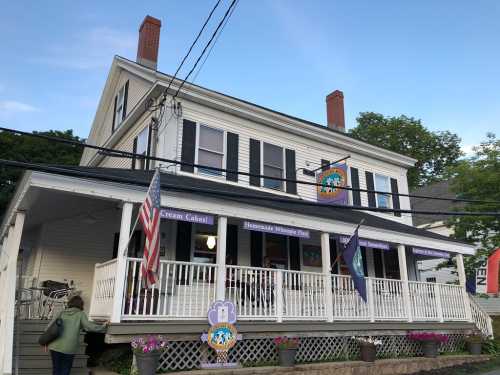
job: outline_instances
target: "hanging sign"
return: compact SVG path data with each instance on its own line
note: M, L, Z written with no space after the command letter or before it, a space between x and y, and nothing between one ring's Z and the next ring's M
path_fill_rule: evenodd
M202 224L213 225L214 223L214 216L205 214L187 211L178 210L169 208L161 208L160 213L160 217L164 219L168 219L196 223Z
M444 251L440 251L431 249L415 247L412 248L412 252L413 254L442 258L450 258L450 253Z
M386 250L390 250L390 246L389 243L374 240L366 239L359 239L359 246L372 248ZM340 243L345 244L349 241L350 237L348 236L339 236Z
M216 363L202 363L201 368L232 368L239 367L239 363L228 363L228 351L236 345L236 342L242 338L237 332L235 325L237 318L235 305L229 301L215 301L208 311L208 319L210 326L208 333L204 333L201 337L202 341L207 343L209 347L215 350L217 355Z
M342 189L337 187L347 187L347 164L340 164L335 166L334 166L327 170L322 172L317 175L317 183L321 185L317 185L317 198L318 202L327 203L347 205L348 203L348 193L347 189Z
M488 270L487 268L488 264L488 260L485 256L481 261L478 268L476 268L476 293L487 293L487 280Z
M275 224L264 223L249 221L244 221L243 226L244 229L254 231L277 234L308 239L310 238L310 231L308 230L292 227L283 226Z

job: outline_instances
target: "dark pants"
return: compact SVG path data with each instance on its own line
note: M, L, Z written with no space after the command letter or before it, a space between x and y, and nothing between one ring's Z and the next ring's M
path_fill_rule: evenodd
M53 370L53 375L70 375L71 369L73 364L74 356L73 354L66 354L59 352L50 350L51 355Z

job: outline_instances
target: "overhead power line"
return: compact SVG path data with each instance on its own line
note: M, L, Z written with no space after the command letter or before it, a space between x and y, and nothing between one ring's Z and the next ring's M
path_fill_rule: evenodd
M198 33L178 67L174 74L171 78L166 89L164 91L163 97L165 98L172 84L183 65L190 54L192 50L198 41L203 32L211 18L213 14L219 5L222 0L218 0L210 12L207 18Z
M224 192L212 189L180 186L169 183L161 183L161 189L181 192L196 193L201 193L216 197L223 197L227 199L234 198L234 199L241 198L252 200L278 202L304 206L321 207L335 209L359 210L366 211L400 213L410 213L432 215L461 216L487 216L500 217L500 212L461 212L439 211L441 212L383 208L332 204L325 204L299 199L259 195L248 193L238 193L226 191ZM8 160L0 159L0 165L17 168L27 169L35 171L54 173L74 177L83 177L112 182L123 183L146 187L149 185L149 181L142 182L132 178L114 175L109 171L107 175L104 175L90 171L83 171L61 166L52 166Z
M209 40L206 44L201 53L195 62L193 66L179 86L173 98L177 97L179 93L183 86L195 69L216 36L219 30L223 25L237 2L237 0L232 0L232 1L218 25Z
M72 140L45 135L37 133L33 133L2 127L0 127L0 131L6 131L6 132L58 142L80 147L93 149L104 153L106 156L124 158L132 158L157 161L167 163L198 168L220 172L225 172L252 177L263 178L271 180L301 184L312 186L321 187L325 185L319 183L307 181L270 176L247 172L214 167L191 163L184 162L176 160L139 154L127 151L117 150L100 146L92 145ZM386 195L408 197L422 199L469 203L494 204L498 205L500 202L496 201L465 199L436 197L430 196L388 192L357 188L337 186L335 188L352 191Z

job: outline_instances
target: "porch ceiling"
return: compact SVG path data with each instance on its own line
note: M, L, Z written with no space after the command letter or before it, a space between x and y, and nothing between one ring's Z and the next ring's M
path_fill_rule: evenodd
M116 201L108 200L95 197L84 196L74 193L51 190L36 187L32 187L28 191L20 203L19 209L27 211L25 226L26 230L34 229L41 224L66 219L79 219L83 222L95 221L99 219L100 213L114 209L120 209Z

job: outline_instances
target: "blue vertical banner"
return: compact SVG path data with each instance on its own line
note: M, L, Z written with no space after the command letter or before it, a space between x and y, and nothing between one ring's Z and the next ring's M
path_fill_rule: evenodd
M343 189L343 187L347 187L347 164L340 164L331 167L331 168L318 174L317 177L317 198L318 202L344 205L348 204L348 193L347 189Z
M366 285L364 276L362 255L359 243L358 229L356 229L354 233L350 239L345 246L344 251L342 255L345 263L348 267L350 273L355 287L362 299L366 302L367 298Z

